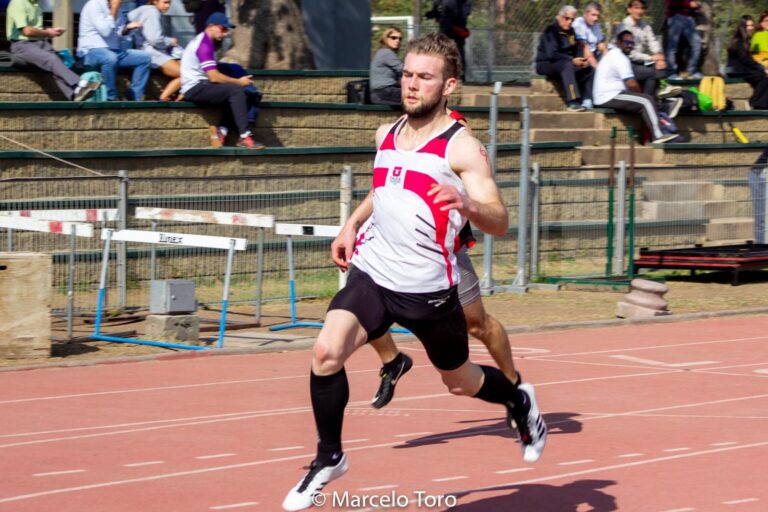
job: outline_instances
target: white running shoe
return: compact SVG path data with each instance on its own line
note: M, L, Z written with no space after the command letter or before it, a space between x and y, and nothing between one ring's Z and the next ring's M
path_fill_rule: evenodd
M338 463L334 466L318 466L316 460L312 462L308 473L295 487L291 489L283 501L282 506L285 511L297 511L306 509L312 507L315 503L313 497L317 494L330 482L342 476L348 469L347 456L343 453Z
M532 463L536 462L542 455L546 443L547 433L547 427L540 413L537 403L533 386L528 383L523 383L518 386L519 390L526 394L529 400L529 405L525 420L525 426L521 425L522 421L517 422L518 435L520 440L523 453L523 458L525 462Z

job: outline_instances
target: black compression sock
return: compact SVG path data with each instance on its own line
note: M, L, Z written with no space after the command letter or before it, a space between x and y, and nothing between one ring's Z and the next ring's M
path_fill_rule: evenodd
M510 402L516 407L525 405L525 398L522 392L518 388L516 384L512 384L506 376L501 371L496 368L488 366L480 365L484 375L484 382L480 389L474 396L475 397L491 403L506 404Z
M341 450L341 438L344 410L349 398L349 390L348 381L343 367L339 372L328 376L317 376L312 372L310 378L310 389L312 405L318 435L317 456L318 462L324 465L334 465L337 461Z

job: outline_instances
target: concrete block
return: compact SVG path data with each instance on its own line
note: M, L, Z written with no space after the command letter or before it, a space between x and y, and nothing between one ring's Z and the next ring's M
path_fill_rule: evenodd
M645 201L641 203L642 218L648 220L662 220L715 218L732 217L736 216L739 210L739 205L736 201L730 200L705 200L703 201Z
M667 301L662 296L668 292L668 287L664 284L653 281L638 278L633 280L630 284L630 292L625 295L621 301L617 303L617 316L621 318L648 318L670 314Z
M146 318L146 335L148 339L153 340L167 342L195 342L199 340L199 327L200 323L199 318L195 315L148 315Z
M0 358L12 359L45 358L50 357L51 339L50 305L52 289L52 256L44 254L16 252L0 252Z
M632 304L621 301L617 303L617 311L616 316L620 318L632 319L633 318L652 318L654 317L670 315L671 311L661 311Z
M656 181L654 182L646 182L643 186L643 195L646 200L651 201L692 201L721 200L725 199L724 188L722 185L709 182L695 181L674 181L668 182Z
M735 218L727 218L711 219L710 223L706 225L706 239L711 241L724 240L737 240L739 239L746 240L754 238L753 225L753 219L750 217L737 217Z

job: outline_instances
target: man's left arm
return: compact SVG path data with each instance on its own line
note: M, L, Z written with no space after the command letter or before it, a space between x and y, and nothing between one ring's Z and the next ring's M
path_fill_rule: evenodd
M442 211L456 209L481 231L497 236L506 235L509 223L508 212L502 201L500 193L492 176L489 158L485 149L477 139L467 134L463 134L456 137L450 145L447 157L450 167L460 176L466 191L464 195L451 185L437 185L427 194L433 197L435 203L446 203L441 206Z

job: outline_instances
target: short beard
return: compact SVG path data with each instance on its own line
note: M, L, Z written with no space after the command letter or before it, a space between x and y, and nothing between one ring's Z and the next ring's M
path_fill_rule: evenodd
M443 99L442 97L438 97L433 103L423 103L413 107L408 106L407 104L403 103L404 110L409 117L417 119L431 116L435 111L439 109Z

